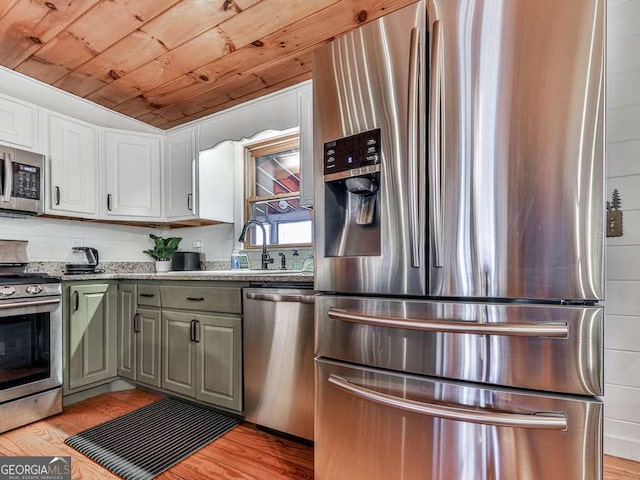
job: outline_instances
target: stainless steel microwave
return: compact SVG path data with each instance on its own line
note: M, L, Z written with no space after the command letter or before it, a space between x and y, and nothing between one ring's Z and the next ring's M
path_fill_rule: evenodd
M38 154L0 145L0 215L8 216L38 215L43 213L44 197L43 187L44 183L44 156Z

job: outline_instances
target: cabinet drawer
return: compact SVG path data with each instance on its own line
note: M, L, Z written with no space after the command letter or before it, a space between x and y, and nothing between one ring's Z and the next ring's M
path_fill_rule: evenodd
M138 287L137 301L138 305L150 306L155 307L161 307L161 303L160 288L155 285L151 285L139 284Z
M208 311L226 313L241 313L241 289L237 287L200 287L162 286L161 291L163 308L185 309L189 310Z

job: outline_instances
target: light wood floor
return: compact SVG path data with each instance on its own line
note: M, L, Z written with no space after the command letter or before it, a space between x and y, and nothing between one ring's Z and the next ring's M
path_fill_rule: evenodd
M244 423L157 477L163 480L191 480L195 479L238 480L298 480L313 479L313 448L260 431ZM130 390L102 395L65 408L63 413L0 435L0 455L14 456L23 455L45 455L72 456L73 479L117 479L117 477L63 443L66 438L85 429L121 415L159 399L157 395L138 390ZM604 458L604 480L640 480L640 463L608 456Z

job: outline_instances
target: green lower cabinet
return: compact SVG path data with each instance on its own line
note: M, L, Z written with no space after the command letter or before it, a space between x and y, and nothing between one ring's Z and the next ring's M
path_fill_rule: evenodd
M137 344L136 325L135 325L137 309L137 290L135 284L121 284L118 288L118 365L117 370L119 376L132 380L136 380L136 364Z
M139 383L145 384L156 387L161 387L161 357L160 353L161 343L161 312L158 310L140 308L137 313L137 328L136 339L137 343L136 347L136 376Z
M241 319L210 315L197 315L198 327L196 354L196 398L203 401L229 409L238 411L242 411L241 364Z
M171 391L195 398L196 389L195 384L195 351L196 345L192 340L193 323L196 318L195 314L162 310L162 317L162 388Z
M160 352L161 344L161 310L141 308L137 307L137 286L133 284L121 284L118 289L118 375L125 378L147 385L157 387L161 386L160 368L161 364Z
M117 302L117 284L102 284L84 285L71 285L68 291L68 330L69 365L68 390L78 390L117 377L117 324L116 320Z
M241 317L231 317L206 314L196 314L163 310L162 315L162 359L162 388L178 393L230 410L242 411L241 366Z

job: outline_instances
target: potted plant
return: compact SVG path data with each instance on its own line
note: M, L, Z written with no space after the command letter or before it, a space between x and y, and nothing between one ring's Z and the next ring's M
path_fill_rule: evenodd
M142 251L152 257L155 261L156 272L166 272L171 270L171 256L178 248L179 244L182 239L181 237L169 237L165 238L150 234L150 238L154 241L154 248Z

